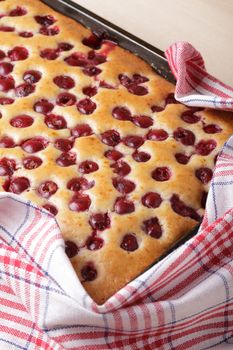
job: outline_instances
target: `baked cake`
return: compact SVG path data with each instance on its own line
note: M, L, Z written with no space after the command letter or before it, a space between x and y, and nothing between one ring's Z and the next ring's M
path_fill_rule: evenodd
M128 282L140 274L175 242L194 227L202 218L209 184L218 152L233 131L232 114L228 113L190 108L176 102L173 94L174 86L156 74L154 70L140 58L103 37L99 37L78 23L56 12L38 0L2 0L0 5L0 183L2 191L12 192L44 208L56 216L66 243L66 251L78 276L89 294L100 305Z

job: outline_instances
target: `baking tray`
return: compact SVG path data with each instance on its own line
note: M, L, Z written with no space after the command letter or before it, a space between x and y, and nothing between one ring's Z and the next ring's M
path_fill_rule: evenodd
M86 9L71 0L40 0L55 10L71 18L72 18L99 35L104 34L108 37L117 42L118 45L132 52L140 57L145 61L150 64L155 71L161 76L170 82L175 84L175 80L172 74L167 61L162 51L139 38L133 35ZM174 250L182 245L196 234L200 225L199 223L194 229L190 231L173 245L158 259L154 262L151 266L164 258Z

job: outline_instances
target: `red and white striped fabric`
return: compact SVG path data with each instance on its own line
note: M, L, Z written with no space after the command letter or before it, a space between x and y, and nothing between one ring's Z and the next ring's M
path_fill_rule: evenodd
M59 350L67 349L80 350L103 350L107 349L144 350L158 349L165 350L197 350L212 349L231 350L233 345L233 199L231 195L233 183L233 136L226 144L218 159L207 202L207 211L202 225L197 235L164 259L156 264L113 296L103 305L97 306L84 290L64 252L64 244L56 220L48 213L42 209L36 208L32 203L24 201L16 195L0 193L0 350L30 350L34 349Z
M200 53L188 42L177 42L172 45L166 50L165 54L171 69L177 81L176 85L175 96L176 100L189 106L206 107L227 110L233 110L233 88L224 84L206 71L204 61Z

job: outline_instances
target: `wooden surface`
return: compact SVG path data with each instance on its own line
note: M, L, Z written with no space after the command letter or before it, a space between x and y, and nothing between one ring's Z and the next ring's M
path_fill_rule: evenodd
M164 50L172 43L179 40L189 41L201 52L205 60L208 71L226 83L233 85L233 0L145 0L73 0L106 19L161 49Z

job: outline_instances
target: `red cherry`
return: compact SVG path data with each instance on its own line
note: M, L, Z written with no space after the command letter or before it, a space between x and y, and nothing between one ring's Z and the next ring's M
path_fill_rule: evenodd
M14 127L19 128L25 128L31 126L33 124L34 120L33 118L27 115L20 115L15 117L10 120L10 124Z
M57 139L54 144L55 148L63 152L67 152L71 150L73 148L74 142L73 140L65 139Z
M88 60L84 55L84 54L78 52L74 52L69 56L64 59L64 60L67 64L71 66L86 67L88 64Z
M26 71L23 75L23 80L29 84L33 84L38 82L41 78L42 74L39 71L35 70L28 70L30 71Z
M104 240L102 238L94 236L92 236L87 239L86 244L87 249L93 251L93 250L97 250L102 248L104 244Z
M215 140L200 140L196 146L196 153L199 155L206 156L208 155L216 148L217 144Z
M156 169L152 171L152 178L157 181L168 181L170 178L172 174L171 173L170 169L167 167L157 167Z
M165 101L165 105L170 104L178 104L179 102L175 99L174 94L175 93L169 93L166 98Z
M1 62L0 65L0 75L7 75L12 72L14 67L11 63L5 62Z
M68 257L68 258L72 258L78 254L79 250L79 249L75 242L68 240L66 241L65 242L65 252Z
M47 114L44 121L45 121L45 124L50 128L58 130L67 128L67 123L63 116L52 114Z
M39 29L39 33L43 35L49 36L53 36L59 34L60 30L58 26L53 26L55 27L42 27Z
M57 105L65 107L67 106L71 106L75 104L76 100L76 96L72 94L67 92L62 92L64 93L60 93L57 97L56 102Z
M135 95L142 96L148 94L148 89L146 87L138 85L134 83L133 83L128 86L128 91L133 94Z
M36 16L34 17L37 23L41 25L47 27L45 26L49 26L55 23L56 21L56 19L51 15L48 15L44 16Z
M133 159L138 162L146 162L151 158L150 154L149 154L146 152L140 151L142 152L135 151L132 155Z
M173 194L170 200L172 209L178 214L185 217L189 217L197 221L200 221L201 219L201 218L197 212L192 208L188 206L182 201L180 200L178 195L174 194Z
M0 27L0 31L5 32L14 32L15 30L15 28L10 26L1 25Z
M71 135L75 137L78 137L89 136L93 134L93 132L91 128L88 124L79 124L75 126L71 131Z
M132 118L133 123L139 127L143 128L147 128L153 125L153 119L147 116L139 115L140 116L136 116Z
M135 209L134 203L133 202L129 200L124 197L119 197L116 201L114 207L114 211L118 214L122 214L120 215L132 213Z
M102 231L110 227L110 219L107 213L95 213L97 214L92 214L90 218L89 223L94 230L98 230Z
M51 112L54 107L54 105L52 103L45 99L42 99L38 101L34 104L34 111L38 113L45 114L49 113L50 112Z
M114 169L114 173L116 173L121 176L125 176L129 174L131 170L131 167L125 162L121 160L120 160L115 163L111 165L111 169L112 168Z
M94 66L90 66L88 67L87 67L83 69L83 73L88 76L90 76L90 77L99 75L102 71L100 68Z
M56 160L56 163L60 166L65 167L70 166L76 164L76 154L72 152L66 152L62 153Z
M43 59L54 60L59 57L59 51L57 49L49 48L45 48L47 49L43 49L40 53L40 57L45 58Z
M82 91L83 93L84 94L90 97L92 97L97 94L97 87L95 86L88 86L84 87Z
M20 85L15 88L15 93L17 97L25 97L29 95L35 91L35 86L27 83L24 83Z
M138 84L141 84L148 81L150 80L146 77L139 74L133 74L133 81Z
M128 86L132 83L132 79L130 79L127 75L123 74L119 74L118 78L119 78L120 83L125 87L128 88Z
M195 141L195 135L190 130L184 129L180 127L174 131L173 135L176 141L178 141L187 146L190 145L194 145Z
M134 251L138 249L138 244L137 239L135 235L136 234L129 233L124 236L120 245L121 248L127 251Z
M147 220L143 221L143 229L145 233L154 238L159 239L162 235L162 228L157 217L154 217Z
M40 151L46 148L47 147L49 142L45 139L41 137L36 137L29 139L25 141L21 144L22 149L26 152L29 153L35 153Z
M124 137L122 140L123 143L127 146L133 148L139 148L144 142L144 141L143 137L136 135L131 135Z
M0 160L0 176L7 176L5 175L11 176L14 172L16 169L16 163L14 159L10 159L5 157L1 159Z
M44 205L43 204L43 208L47 210L49 213L55 216L57 215L58 211L58 209L53 205L49 203L48 203Z
M206 167L202 167L202 168L197 169L195 173L196 177L204 184L206 185L212 178L213 174L212 170Z
M3 50L0 50L0 60L4 59L6 56ZM2 73L1 72L1 74L2 74Z
M14 99L5 97L1 97L3 98L0 98L0 105L5 105L12 104L14 101Z
M88 52L88 56L87 57L89 61L90 64L95 66L96 65L102 64L102 63L106 62L106 56L102 54L95 52L97 51L92 50Z
M98 164L92 161L87 160L82 162L81 162L79 166L79 171L82 173L87 174L97 171L99 168Z
M113 178L112 182L115 189L119 191L119 192L123 194L127 194L135 190L135 185L132 181L122 178Z
M189 161L191 156L188 156L182 153L177 153L176 152L175 157L178 163L183 164L187 164Z
M181 119L187 123L191 124L199 122L201 118L197 115L196 116L195 111L189 110L184 112L183 112L181 116Z
M94 185L94 181L92 181L88 182L88 180L82 177L77 177L79 178L74 178L70 180L69 181L67 184L67 188L72 191L77 192L87 190L93 187Z
M55 182L51 181L46 181L42 183L41 183L37 190L40 195L44 198L46 198L46 199L50 197L57 192L58 188L57 184Z
M105 144L113 147L117 145L120 141L120 134L115 130L108 130L104 132L100 135L101 137L101 141Z
M26 38L28 38L33 37L33 33L31 32L25 31L21 31L23 32L19 32L19 36Z
M23 164L24 168L28 169L29 170L35 169L39 167L42 163L42 161L39 157L33 156L28 156L23 159Z
M220 133L222 130L222 128L217 125L214 124L211 124L204 126L203 129L206 133L211 134Z
M127 108L123 107L119 106L121 107L115 107L112 112L112 116L116 119L121 120L130 120L132 119L130 110Z
M102 41L101 37L99 37L93 33L87 38L84 38L82 41L82 42L84 45L89 47L93 49L99 49L101 47Z
M112 85L108 83L103 80L102 79L99 83L99 87L109 89L115 89L117 88Z
M63 89L72 89L75 85L74 79L68 76L62 75L58 76L56 76L53 80L55 84L59 87Z
M10 76L0 76L0 91L4 92L8 92L9 90L13 89L15 84L14 79Z
M58 44L58 47L59 51L67 51L71 50L74 46L71 44L64 42L62 42Z
M13 17L18 16L22 16L26 14L27 14L27 10L25 8L18 6L17 7L9 12L9 16Z
M148 140L157 141L163 141L167 139L169 135L168 134L165 130L161 129L153 129L151 130L150 130L146 136Z
M91 204L91 200L89 196L86 194L79 193L75 193L71 200L69 204L69 207L71 211L75 211L80 212L88 210Z
M87 98L80 100L77 105L77 108L80 113L88 115L93 113L96 108L97 107L95 102L94 102L88 98Z
M16 146L15 142L14 141L11 137L5 136L3 136L0 140L0 148L12 148Z
M113 149L114 150L110 150L106 151L104 155L106 155L104 156L110 160L116 161L123 157L123 154L122 153L118 151Z
M20 194L26 190L30 187L30 183L28 179L25 177L14 177L16 178L12 178L9 182L9 186L7 192L11 192L16 194Z
M7 54L11 61L14 61L23 60L27 59L29 54L27 49L23 47L19 46L15 46L12 50L9 50Z
M162 202L162 198L161 197L158 193L154 192L148 192L143 196L141 200L143 205L149 208L155 208L159 207Z
M81 270L81 274L85 282L86 281L92 281L96 279L97 275L97 271L93 264L93 263L90 262L83 266L83 268Z
M155 105L151 106L152 113L153 112L157 112L158 113L164 110L164 107L158 106L159 105Z

